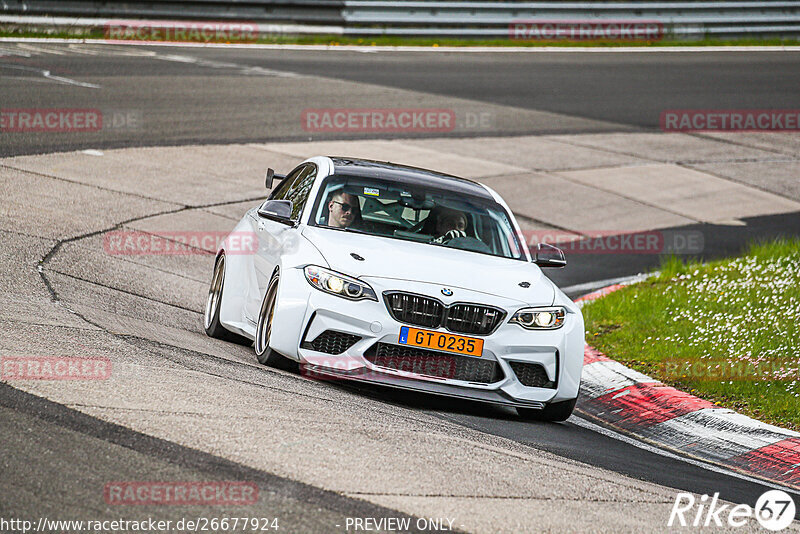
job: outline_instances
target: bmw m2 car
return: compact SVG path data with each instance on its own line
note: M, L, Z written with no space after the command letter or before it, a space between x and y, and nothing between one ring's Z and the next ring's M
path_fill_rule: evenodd
M353 380L514 407L523 418L556 421L568 419L578 398L584 351L584 326L580 309L542 273L541 267L564 267L564 255L558 248L540 243L531 253L509 208L495 191L477 182L429 170L375 161L334 157L311 157L284 177L267 170L267 188L273 190L262 205L247 212L218 251L204 315L205 331L211 337L253 343L258 362L282 368L299 367L317 377ZM242 247L248 236L253 246Z

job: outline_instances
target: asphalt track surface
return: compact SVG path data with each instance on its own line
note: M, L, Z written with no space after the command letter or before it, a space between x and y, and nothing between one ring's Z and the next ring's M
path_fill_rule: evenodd
M302 129L297 111L307 108L423 107L443 101L435 96L471 103L476 114L499 106L550 114L544 119L518 124L498 118L489 130L461 128L453 136L572 133L658 130L661 111L675 109L793 109L800 80L800 52L585 53L557 52L520 53L332 52L198 48L94 46L57 47L35 44L21 49L0 42L0 105L7 108L59 107L88 107L111 111L132 111L142 118L143 128L68 136L43 133L12 136L0 144L0 156L82 148L88 145L98 148L171 144L251 142L366 137L350 133L315 134ZM359 94L333 80L383 87L382 94ZM42 78L44 69L52 75L102 85L99 90ZM419 98L395 98L398 90L415 92ZM399 134L370 134L370 138L395 137Z
M0 108L93 107L108 110L132 110L148 118L146 128L66 138L51 134L1 135L0 156L94 148L309 139L295 118L264 125L262 118L286 108L298 109L319 98L317 107L342 107L350 102L340 88L290 74L312 75L379 87L370 105L392 107L398 102L395 89L479 103L555 113L564 118L506 129L496 124L492 135L629 131L658 128L658 114L665 109L710 108L794 108L800 83L800 55L776 53L538 54L375 53L152 48L167 59L126 53L118 46L111 55L99 46L90 53L20 53L0 57ZM249 468L119 427L2 385L0 391L6 466L38 465L24 476L15 476L12 484L24 490L8 505L38 516L43 503L35 498L36 488L73 489L80 495L82 465L107 472L106 480L125 469L154 473L169 471L174 479L241 473ZM650 452L573 423L535 425L518 421L510 410L386 390L330 384L381 403L396 404L585 463L695 494L720 492L724 500L752 504L767 488L763 485ZM248 478L275 489L265 507L292 517L312 504L324 512L309 515L311 521L357 515L402 515L265 473L247 472ZM721 227L707 250L708 258L737 253L751 237L790 233L800 235L797 215L762 217L743 228ZM553 278L562 286L628 274L653 264L658 258L603 257L581 259ZM32 82L37 69L103 86L96 90L67 83ZM49 509L85 511L86 503L76 497L62 503L47 503ZM323 523L307 525L309 530L324 530ZM192 63L181 59L187 56L201 59ZM47 455L47 465L34 459ZM9 512L0 504L0 516Z

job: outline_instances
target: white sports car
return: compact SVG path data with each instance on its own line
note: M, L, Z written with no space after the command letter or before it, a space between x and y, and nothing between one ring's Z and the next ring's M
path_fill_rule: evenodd
M555 247L540 244L532 258L511 211L497 193L480 183L428 170L375 161L334 157L309 158L283 178L267 171L267 188L272 189L273 178L282 180L259 208L248 211L218 251L203 322L209 336L253 344L260 363L285 368L298 365L313 376L354 380L515 407L523 418L557 421L568 419L578 396L583 361L584 327L581 312L539 269L565 265L564 254Z

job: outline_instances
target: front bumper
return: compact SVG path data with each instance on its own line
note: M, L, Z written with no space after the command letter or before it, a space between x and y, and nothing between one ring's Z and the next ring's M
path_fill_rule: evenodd
M324 377L354 380L503 405L539 408L547 403L577 398L583 360L584 330L582 317L578 308L570 307L564 326L558 330L531 331L507 322L516 310L526 306L520 302L453 287L455 294L448 299L436 293L441 289L438 285L385 279L371 279L367 280L379 296L385 291L404 291L432 296L446 302L473 302L500 307L508 312L503 322L492 334L485 336L466 335L485 341L480 359L496 361L503 376L490 384L417 374L373 365L364 355L376 342L397 345L401 327L409 325L395 321L382 301L351 301L319 291L309 285L300 269L292 269L283 273L273 328L272 348L300 362L311 373ZM301 347L304 341L311 341L327 330L352 334L361 338L341 354L335 355ZM522 384L511 367L512 362L540 364L556 387L529 387ZM447 332L444 328L426 330Z
M326 367L306 364L306 373L311 376L323 378L352 380L372 384L397 388L487 403L514 407L543 408L546 403L538 401L527 401L512 398L501 389L486 390L468 389L459 386L409 377L404 377L373 370L363 367L351 372L343 371Z

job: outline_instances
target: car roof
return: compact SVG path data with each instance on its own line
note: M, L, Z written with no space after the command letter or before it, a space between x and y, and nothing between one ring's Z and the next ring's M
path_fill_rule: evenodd
M493 199L491 193L481 184L464 178L426 169L387 162L364 159L329 156L334 166L334 174L340 173L348 176L376 178L412 185L433 187L471 196L487 199Z

